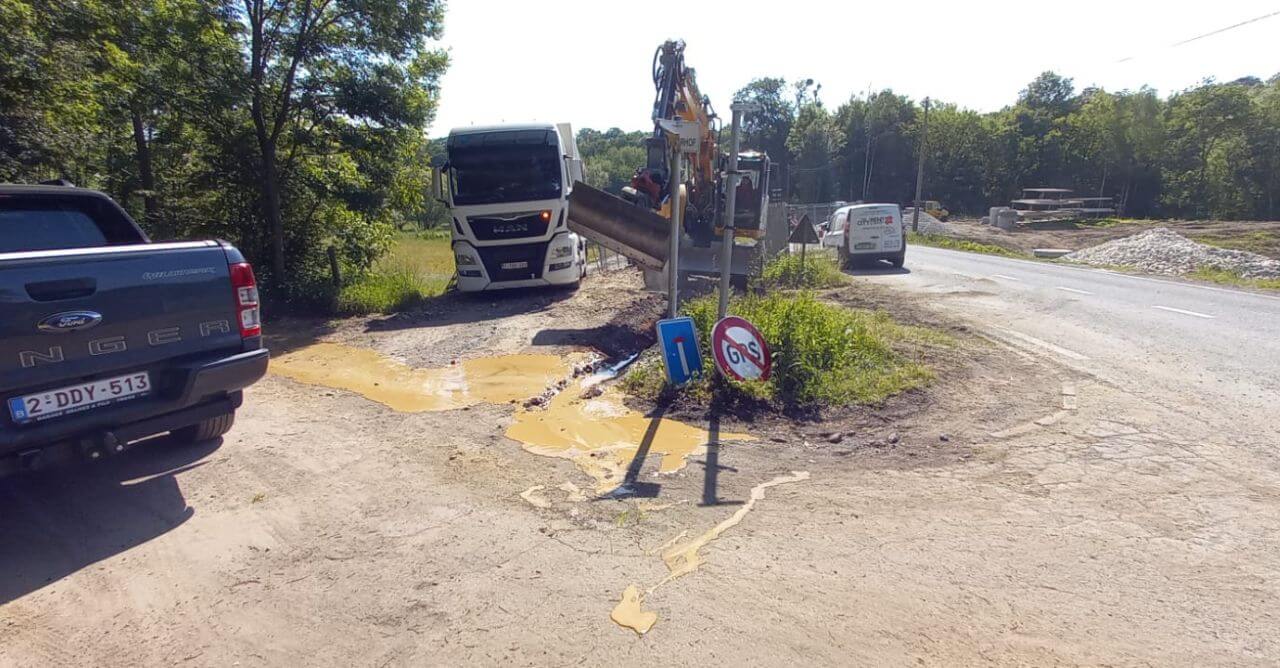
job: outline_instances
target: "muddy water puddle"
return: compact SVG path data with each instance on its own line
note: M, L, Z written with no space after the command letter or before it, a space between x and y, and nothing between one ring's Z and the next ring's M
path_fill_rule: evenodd
M705 562L700 552L725 532L741 523L760 501L765 498L766 490L775 486L808 480L811 475L805 471L793 471L788 475L780 476L752 487L748 501L727 518L697 537L686 541L688 530L682 531L648 554L661 553L669 575L647 590L642 590L637 584L631 584L625 589L620 600L611 613L611 619L619 626L630 629L641 635L647 633L659 619L657 613L644 609L645 598L669 582L694 572Z
M554 355L528 354L478 358L441 368L415 368L398 362L370 349L331 343L318 343L283 355L271 361L271 372L304 383L351 391L401 412L445 411L486 403L498 404L524 400L540 394L570 373L576 360Z
M703 452L711 436L707 430L672 420L647 416L625 406L621 392L608 383L626 362L564 386L564 382L587 357L583 355L566 356L527 354L479 358L440 368L414 368L368 349L332 343L318 343L272 359L271 373L304 383L350 391L401 412L447 411L482 404L522 403L505 434L533 454L568 459L595 480L596 494L627 492L627 471L637 457L661 456L659 474L682 470L690 456ZM645 597L659 587L698 569L704 560L701 551L748 515L769 487L807 479L806 472L794 472L753 487L749 501L721 523L689 541L685 530L658 548L669 571L665 579L646 590L634 584L626 588L610 617L616 624L644 635L658 620L658 614L644 608ZM534 485L519 495L535 508L551 508L544 485ZM568 481L558 486L573 501L586 501L587 493ZM524 408L524 400L545 396L549 388L565 388L540 405ZM748 434L720 433L720 441L752 441ZM671 507L669 502L648 509L655 510Z
M523 444L524 449L535 454L569 459L595 480L597 494L623 490L628 467L643 446L647 456L661 455L659 474L673 473L684 467L689 456L704 450L709 438L707 430L673 420L646 416L625 406L620 392L610 387L595 397L583 398L580 386L573 386L553 398L545 410L519 411L505 435ZM721 433L720 440L751 440L750 435L738 433Z
M271 361L271 373L304 383L351 391L400 412L447 411L485 403L503 404L539 396L571 375L575 366L587 360L587 355L520 354L478 358L441 368L415 368L396 361L370 349L333 343L317 343L283 355ZM506 434L533 454L569 459L595 480L597 493L615 492L625 485L627 468L642 447L648 456L661 455L660 473L671 473L682 469L688 457L704 449L709 437L707 430L667 419L649 417L625 406L620 392L603 383L618 373L614 367L571 384L543 406L518 409ZM721 440L751 440L747 434L722 433ZM603 389L585 392L599 384Z

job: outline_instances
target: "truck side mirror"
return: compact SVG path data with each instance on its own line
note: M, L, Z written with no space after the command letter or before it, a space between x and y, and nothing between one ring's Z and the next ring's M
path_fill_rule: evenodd
M444 167L437 167L432 169L431 190L433 198L440 202L444 203L442 182L441 175L441 171Z

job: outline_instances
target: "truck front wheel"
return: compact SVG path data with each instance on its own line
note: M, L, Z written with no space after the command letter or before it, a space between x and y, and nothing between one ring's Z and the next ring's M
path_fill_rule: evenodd
M171 432L172 436L178 441L185 444L200 442L214 439L224 435L231 430L234 423L235 414L233 412L204 420L196 424L178 429Z

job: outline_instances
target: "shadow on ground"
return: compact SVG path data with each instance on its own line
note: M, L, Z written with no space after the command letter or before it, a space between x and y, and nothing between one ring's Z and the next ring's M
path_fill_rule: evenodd
M0 480L0 563L5 567L0 577L0 605L4 605L86 567L171 531L191 518L195 511L187 504L175 476L202 464L202 460L221 446L221 438L192 445L178 444L165 435L140 444L120 455L103 462L84 462Z
M903 275L911 274L910 268L904 267L895 267L886 261L878 261L870 264L856 266L842 270L846 275L857 276Z
M436 327L487 321L542 311L556 303L571 298L576 292L570 288L559 288L535 287L475 293L450 292L427 301L410 311L372 318L366 325L366 331L393 331L407 329Z
M324 336L333 332L335 328L329 321L306 318L285 317L268 320L264 326L264 346L270 350L273 357L314 344Z
M612 360L628 357L655 344L654 323L663 316L665 301L662 295L647 294L639 298L612 317L608 323L591 328L548 328L535 333L531 343L536 346L577 346L593 348Z

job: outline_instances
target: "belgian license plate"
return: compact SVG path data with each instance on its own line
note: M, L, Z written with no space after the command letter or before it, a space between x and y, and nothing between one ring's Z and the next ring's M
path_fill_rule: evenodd
M528 261L520 261L518 262L506 262L501 264L501 269L506 270L524 269L528 268Z
M854 245L855 250L867 250L874 249L876 245L874 242L859 242Z
M151 389L148 372L140 372L131 374L64 387L24 396L10 398L8 402L12 418L18 423L28 423L93 409L146 395Z

